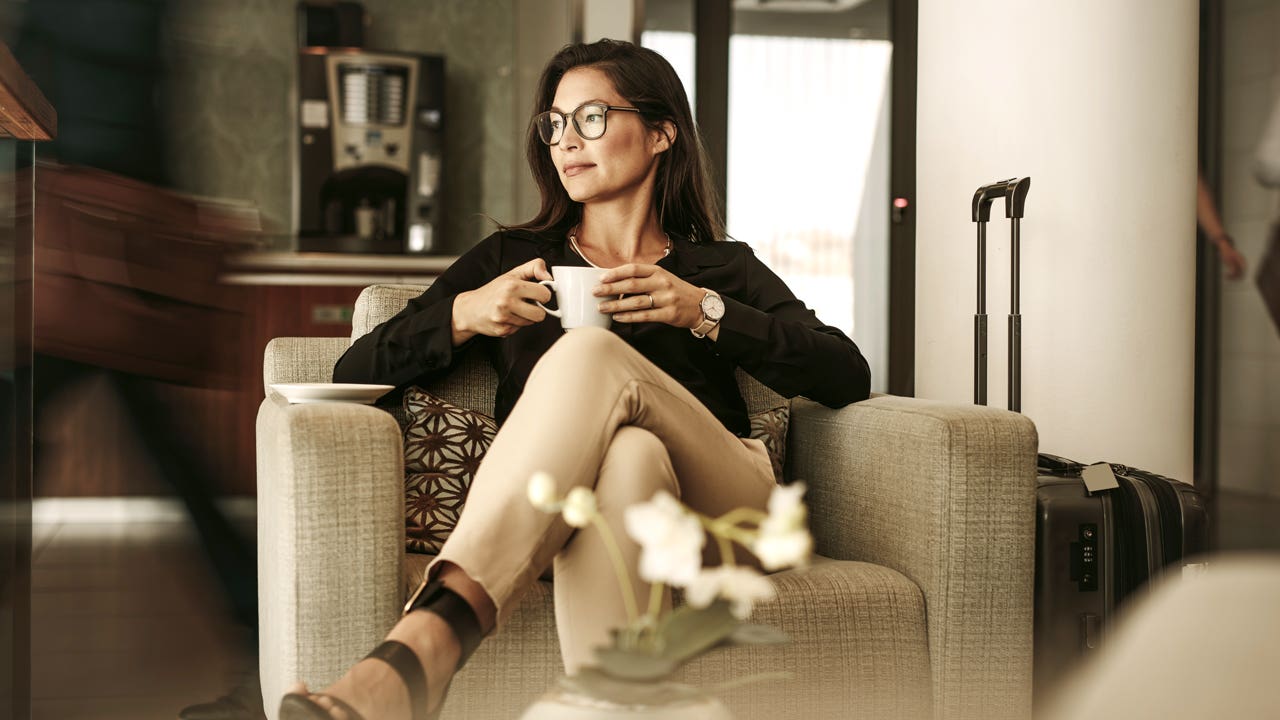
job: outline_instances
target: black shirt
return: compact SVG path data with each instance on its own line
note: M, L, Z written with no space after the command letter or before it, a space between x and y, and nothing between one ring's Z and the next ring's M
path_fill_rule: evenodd
M738 366L783 397L804 396L834 408L869 397L870 368L855 344L837 328L825 326L744 243L731 241L697 244L672 234L672 251L657 264L692 285L718 291L726 305L717 340L695 338L688 330L660 323L612 323L612 331L687 388L736 436L748 436L748 415L732 371ZM564 332L554 316L502 338L478 335L455 349L452 344L452 307L457 294L483 286L495 277L536 258L543 258L548 268L559 265L588 266L562 236L557 238L511 229L492 234L460 258L420 296L410 301L405 309L355 342L335 365L333 381L391 384L399 391L448 371L464 352L485 351L500 379L494 407L499 424L508 416L537 360Z

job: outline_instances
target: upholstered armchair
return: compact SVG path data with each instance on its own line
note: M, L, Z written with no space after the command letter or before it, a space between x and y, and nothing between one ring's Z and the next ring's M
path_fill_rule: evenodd
M1026 417L998 409L880 395L836 411L804 399L792 399L785 475L808 483L811 525L819 557L808 568L771 574L778 598L757 607L752 620L781 628L793 639L785 645L732 647L707 654L683 668L683 681L708 687L760 672L789 671L793 679L754 682L720 692L739 718L1024 718L1031 712L1032 610L1036 430ZM418 583L429 557L404 553L404 480L401 426L390 411L356 404L290 404L268 389L257 419L260 659L266 711L272 720L281 694L295 678L322 688L363 656L393 624L408 592ZM549 582L537 582L510 621L489 638L454 682L444 716L452 718L513 718L562 674ZM264 383L330 381L334 362L350 343L346 338L276 338L265 348ZM496 376L477 352L430 391L466 407L491 413ZM352 337L358 337L402 308L422 287L372 286L357 300ZM751 411L789 403L747 376L739 375Z

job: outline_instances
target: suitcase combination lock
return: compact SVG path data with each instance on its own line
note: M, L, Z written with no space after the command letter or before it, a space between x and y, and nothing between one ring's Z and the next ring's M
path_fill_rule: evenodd
M1097 526L1093 524L1079 525L1079 541L1071 543L1070 578L1077 583L1079 591L1084 592L1098 591L1099 570Z

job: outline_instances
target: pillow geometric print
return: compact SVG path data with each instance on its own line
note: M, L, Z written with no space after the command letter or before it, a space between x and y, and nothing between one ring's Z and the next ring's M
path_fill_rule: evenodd
M776 484L784 483L783 469L785 465L786 445L790 411L789 404L750 414L750 437L763 442L769 455L774 471Z
M406 482L405 487L406 548L409 552L436 554L455 526L476 471L497 430L496 422L489 416L457 406L416 387L410 387L404 395L404 407L409 420L404 432Z

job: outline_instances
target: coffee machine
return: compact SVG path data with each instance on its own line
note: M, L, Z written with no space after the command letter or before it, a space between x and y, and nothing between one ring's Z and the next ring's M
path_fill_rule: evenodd
M294 187L299 251L424 254L438 251L441 214L440 192L443 144L444 58L440 56L331 47L306 47L298 53L297 166Z

